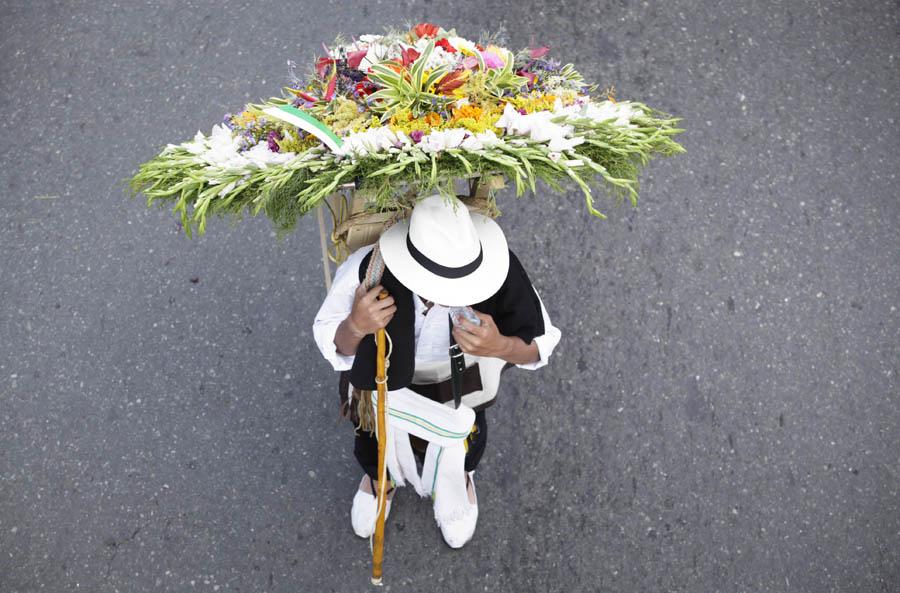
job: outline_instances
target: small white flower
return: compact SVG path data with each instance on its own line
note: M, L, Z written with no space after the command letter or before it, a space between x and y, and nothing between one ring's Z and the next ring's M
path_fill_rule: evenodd
M383 61L398 58L400 57L399 47L385 45L376 42L368 45L368 50L366 55L360 62L358 69L364 72L373 65Z
M448 40L451 46L463 53L470 55L474 55L477 50L474 43L466 39L459 37L449 37Z

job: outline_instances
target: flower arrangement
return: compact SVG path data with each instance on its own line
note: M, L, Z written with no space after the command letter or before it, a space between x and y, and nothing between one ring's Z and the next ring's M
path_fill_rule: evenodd
M172 203L189 237L194 226L203 234L209 214L264 213L272 219L280 236L294 227L298 218L324 202L326 197L351 184L373 210L396 210L414 206L414 196L432 190L452 194L455 178L502 176L514 183L518 197L541 180L558 192L571 185L581 189L590 214L605 218L594 206L591 186L601 183L620 200L626 195L636 205L639 169L655 154L670 156L686 150L672 138L685 130L674 127L679 119L635 101L616 101L610 89L602 100L592 95L598 87L587 83L573 66L550 58L547 46L514 52L499 45L488 35L476 43L433 24L423 23L404 31L361 36L349 43L339 38L318 57L305 77L298 76L291 62L291 79L280 96L247 106L238 114L229 114L206 135L199 131L191 141L167 145L158 155L142 165L130 181L132 195L143 192L149 203Z

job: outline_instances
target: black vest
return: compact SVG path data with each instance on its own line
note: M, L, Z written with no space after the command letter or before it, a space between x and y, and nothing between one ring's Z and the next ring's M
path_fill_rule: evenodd
M474 310L490 315L503 335L520 337L526 344L530 344L534 337L544 334L545 328L539 299L523 267L510 249L508 274L503 284L496 293L484 301L471 305ZM414 370L415 356L415 295L395 278L386 266L380 283L394 299L397 310L385 329L391 336L392 348L387 385L388 390L400 389L411 384ZM359 343L349 375L349 382L358 389L376 390L376 347L374 334L368 334ZM358 272L361 283L364 279L372 255L371 250L361 261Z

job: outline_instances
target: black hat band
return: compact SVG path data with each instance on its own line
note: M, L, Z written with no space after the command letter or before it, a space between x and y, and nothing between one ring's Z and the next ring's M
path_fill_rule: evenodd
M483 259L483 247L479 239L479 253L473 261L460 267L450 267L442 265L432 260L414 246L411 240L409 233L407 231L406 240L406 244L409 251L414 260L427 270L436 275L446 278L460 278L468 275L475 271L480 265Z

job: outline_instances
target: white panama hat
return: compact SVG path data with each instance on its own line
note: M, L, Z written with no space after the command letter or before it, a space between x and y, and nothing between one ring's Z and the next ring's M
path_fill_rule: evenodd
M477 213L472 213L460 200L436 194L421 199L414 207L409 217L396 223L385 231L379 239L379 247L386 266L399 281L413 292L426 299L445 306L464 306L482 302L495 294L504 283L508 273L509 255L506 239L500 226L491 218Z

